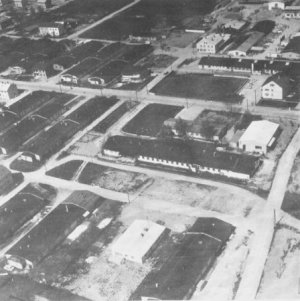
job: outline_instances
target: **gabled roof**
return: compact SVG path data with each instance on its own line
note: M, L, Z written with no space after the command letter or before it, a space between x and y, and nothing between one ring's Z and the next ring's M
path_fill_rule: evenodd
M268 83L273 82L278 85L283 89L286 91L290 90L291 88L291 78L284 73L278 73L271 76L264 82L263 86L267 85Z
M284 53L289 52L293 52L299 54L300 54L300 36L297 36L295 37L289 41L288 45L286 46L282 52Z

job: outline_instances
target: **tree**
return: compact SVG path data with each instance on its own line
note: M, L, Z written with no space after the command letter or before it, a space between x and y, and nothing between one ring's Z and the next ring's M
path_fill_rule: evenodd
M186 136L187 132L187 126L186 122L181 119L182 118L177 118L176 121L175 125L175 129L177 132L179 136Z

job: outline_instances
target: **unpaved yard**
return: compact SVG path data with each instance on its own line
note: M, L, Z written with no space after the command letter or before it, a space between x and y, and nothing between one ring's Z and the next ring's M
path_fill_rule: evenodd
M152 180L147 175L139 173L124 171L118 169L106 167L101 165L92 163L88 163L80 175L78 181L85 184L98 186L106 189L120 192L124 192L128 193L131 192L135 192L140 189L145 185Z
M127 300L151 269L153 262L149 260L142 265L130 262L125 262L120 265L110 262L111 244L99 255L96 254L90 258L93 259L91 263L86 265L85 272L79 274L65 287L75 293L83 296L95 301L103 300L112 301ZM194 223L196 218L177 215L168 214L157 211L145 210L138 201L129 204L123 209L121 214L117 220L123 225L119 230L119 235L136 219L146 219L163 224L172 230L181 232ZM119 237L116 236L114 241Z
M260 299L299 299L300 296L299 291L299 282L300 274L299 270L300 258L300 233L288 228L282 227L277 230L275 236L267 261L257 297Z
M252 214L259 211L264 204L260 200L255 197L255 195L251 196L238 195L224 189L181 181L170 181L160 178L156 178L152 185L142 192L140 196L140 201L141 203L143 198L158 200L163 200L179 204L188 205L194 207L201 207L202 209L216 211L222 213L231 214L241 216L246 216L251 212Z

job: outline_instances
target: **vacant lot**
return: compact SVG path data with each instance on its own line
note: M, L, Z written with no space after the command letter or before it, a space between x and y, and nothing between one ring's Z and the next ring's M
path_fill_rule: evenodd
M233 193L227 190L210 186L203 185L180 181L169 181L158 177L139 197L139 202L143 203L143 201L152 202L167 201L174 204L174 207L177 204L191 206L195 208L200 208L227 214L246 216L251 213L254 214L260 210L264 204L254 196L245 196Z
M120 192L134 192L143 187L151 179L144 174L137 173L124 171L112 168L105 167L101 165L90 163L88 163L84 169L79 177L79 182L90 185L94 185L99 186L103 188Z
M46 172L46 174L50 176L59 178L67 180L72 180L77 171L82 164L84 162L81 160L74 160L69 162L68 162L58 166Z
M246 83L248 79L225 77L192 73L186 74L181 74L171 73L150 91L154 93L160 95L189 98L198 99L226 102L231 103L241 102L242 98L238 93Z
M283 300L292 299L299 299L299 274L300 242L300 233L292 229L283 226L277 229L268 257L257 297L259 299L279 299Z
M139 61L137 65L141 66L145 68L154 69L164 69L171 65L177 58L177 57L172 56L164 54L152 54Z
M143 0L143 1L122 13L82 34L81 37L88 38L110 40L118 40L116 41L127 39L129 35L138 36L156 36L162 33L166 28L170 28L174 26L180 28L184 27L189 22L199 15L203 15L210 12L214 7L216 1L207 1L203 0L199 1L193 0L187 0L183 1L175 0Z
M132 120L127 123L123 129L123 131L134 134L155 137L160 132L163 125L164 121L170 118L174 118L177 114L184 107L159 104L150 104L137 114Z
M117 265L110 261L111 250L109 245L103 250L103 244L100 239L100 243L95 243L94 246L98 245L101 249L92 256L93 261L86 265L86 269L81 273L76 275L65 287L75 293L77 293L93 300L107 300L111 301L128 300L129 297L152 268L152 262L149 261L142 265L127 261L127 262ZM176 215L168 214L158 211L154 211L146 210L142 205L137 202L133 202L126 205L122 211L121 216L116 220L120 222L120 226L114 234L114 236L119 235L136 219L147 219L164 224L168 227L182 231L194 223L195 218L181 215ZM168 257L168 252L164 253Z

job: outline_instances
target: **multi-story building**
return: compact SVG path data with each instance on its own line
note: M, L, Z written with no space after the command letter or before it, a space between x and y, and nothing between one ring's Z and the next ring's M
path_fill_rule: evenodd
M39 32L41 36L47 36L56 37L60 37L65 31L64 25L60 23L55 23L46 23L39 26Z
M214 54L218 52L229 38L230 38L230 35L226 34L225 35L217 34L212 34L202 38L196 45L196 47L199 52L206 53L210 53Z

